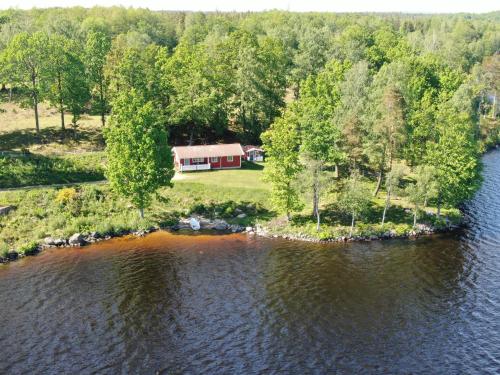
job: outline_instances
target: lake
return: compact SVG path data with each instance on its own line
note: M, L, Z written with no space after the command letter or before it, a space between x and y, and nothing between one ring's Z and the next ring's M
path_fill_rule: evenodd
M500 372L500 151L493 151L484 156L484 185L466 209L467 228L458 233L415 239L342 244L316 244L238 235L185 235L156 232L144 238L121 238L83 248L51 249L0 268L0 374L36 373L45 374L279 374L355 374L491 374Z

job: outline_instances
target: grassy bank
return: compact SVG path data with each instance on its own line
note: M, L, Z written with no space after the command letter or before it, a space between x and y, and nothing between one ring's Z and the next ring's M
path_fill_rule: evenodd
M144 219L140 219L136 210L124 199L114 194L107 185L81 185L63 193L61 188L35 189L24 191L0 192L0 205L12 205L17 208L5 216L0 216L0 251L27 246L48 236L66 238L75 233L114 233L173 225L180 218L195 214L213 219L220 218L234 224L247 225L263 224L271 234L301 236L313 239L324 239L346 236L349 232L350 219L336 211L333 197L325 202L321 231L317 232L308 207L288 223L273 212L268 201L269 188L262 180L262 167L253 165L251 169L212 171L177 175L173 182L173 187L160 189ZM369 236L392 231L398 235L402 235L412 230L412 215L404 198L395 200L388 214L384 228L379 227L384 198L382 193L373 203L369 213L357 223L354 236ZM439 225L434 215L428 215L419 221ZM459 220L460 214L457 210L444 211L453 220ZM237 217L242 211L247 215L243 218Z
M90 232L111 233L148 228L152 226L165 226L175 224L178 219L193 214L197 214L212 218L222 218L231 223L251 226L258 219L266 219L272 217L267 200L267 188L260 181L261 170L227 170L184 175L174 181L173 188L162 188L156 196L144 219L140 219L136 210L124 199L114 194L107 185L83 185L71 188L66 197L61 197L62 189L48 188L0 192L0 206L12 205L17 207L7 215L0 217L0 250L16 248L32 241L39 241L48 236L67 237L74 233L86 233ZM236 217L242 210L248 215L244 219ZM220 185L220 179L230 181L229 186ZM254 182L246 185L247 178Z
M104 179L105 157L104 152L95 152L91 153L86 153L63 155L52 155L11 153L0 156L0 189L39 185L59 184L80 182L99 181Z

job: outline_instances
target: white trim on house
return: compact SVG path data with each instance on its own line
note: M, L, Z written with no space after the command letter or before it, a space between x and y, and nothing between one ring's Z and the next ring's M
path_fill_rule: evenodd
M213 163L218 163L219 161L219 157L210 157L210 162Z
M180 168L180 172L187 171L207 170L208 170L212 169L210 164L194 164L192 165L181 165Z
M226 161L228 162L232 162L234 161L234 157L233 155L230 155L226 156Z

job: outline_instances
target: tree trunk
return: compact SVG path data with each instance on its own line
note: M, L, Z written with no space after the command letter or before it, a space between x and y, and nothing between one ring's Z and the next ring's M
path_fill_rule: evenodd
M144 208L140 207L142 208L139 208L139 215L142 220L144 217Z
M352 237L353 232L354 228L355 220L355 215L353 211L352 216L352 218L350 232L349 237Z
M383 213L382 221L381 226L383 227L384 225L387 211L390 204L391 190L389 187L387 194L387 196L385 205Z
M437 218L440 219L441 217L441 195L439 192L438 196L437 207Z
M417 219L418 207L416 204L414 210L414 215L413 228L416 228L417 223Z
M493 120L496 119L497 100L497 98L496 91L493 97L493 103L492 114L492 118Z
M317 222L316 229L318 233L320 229L320 211L319 207L320 195L320 182L321 166L317 166L315 169L313 176L313 214L315 217Z
M104 128L105 124L105 106L104 93L104 89L102 80L101 79L100 86L100 90L99 88L100 93L100 97L101 115L101 119L102 125Z
M58 83L59 99L59 103L61 119L61 125L63 132L65 129L64 108L63 96L62 95L62 89L61 76L59 73L58 78Z
M375 198L378 194L380 190L381 185L383 176L383 171L381 168L378 174L377 183L377 184L375 189L373 193L373 195Z
M316 216L318 209L318 193L317 178L317 173L315 170L313 177L313 184L312 189L313 187L313 217Z
M9 90L9 102L12 102L12 88L10 85Z
M316 216L317 220L316 231L319 232L320 230L320 214L319 209L317 209Z
M34 73L33 72L31 77L32 81L32 89L33 103L35 115L35 119L36 131L38 137L40 133L39 119L38 110L38 96L36 88L36 77Z
M39 116L38 113L38 101L36 93L33 98L34 109L35 115L35 117L36 131L38 137L40 134Z
M64 112L64 108L62 104L60 104L60 109L61 123L61 127L64 132L65 129L65 125Z

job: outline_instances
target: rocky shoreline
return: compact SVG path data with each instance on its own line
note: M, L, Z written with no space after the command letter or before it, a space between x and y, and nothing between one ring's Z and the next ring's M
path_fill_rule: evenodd
M401 234L396 233L396 231L392 230L379 234L375 234L363 236L342 236L323 239L319 239L302 233L295 234L285 233L277 233L258 226L254 229L256 235L271 238L281 238L294 241L300 241L320 243L336 243L359 242L377 241L395 239L409 239L441 233L449 233L463 228L463 224L450 224L439 228L424 224L418 224L416 228L408 232Z
M129 235L138 237L142 237L150 233L162 230L173 232L177 232L183 230L187 230L194 232L191 228L189 221L191 218L181 219L176 225L161 227L151 227L147 229L133 230L126 230L110 233L100 233L96 232L86 233L75 233L68 238L54 237L50 236L45 238L39 243L32 242L31 244L27 245L28 251L21 249L16 250L12 249L4 256L0 256L0 264L17 260L26 256L36 255L45 249L51 248L74 247L80 247L92 244L98 242ZM213 231L219 234L241 233L242 232L254 233L254 227L246 227L235 224L230 224L223 220L211 220L199 217L198 219L201 225L200 231Z
M262 225L250 226L245 227L237 224L230 224L223 220L218 219L212 220L201 217L196 217L200 224L200 231L211 231L218 234L243 233L270 238L280 238L295 241L301 241L321 243L339 243L373 241L393 239L408 239L440 233L451 232L459 229L464 225L448 223L444 226L439 228L426 224L418 224L416 228L403 234L399 234L392 230L379 234L375 234L364 236L343 236L324 239L320 239L301 233L277 233ZM190 223L191 218L180 219L177 224L171 226L161 227L153 227L146 229L116 232L112 233L103 233L93 232L85 234L81 233L76 233L68 238L47 237L40 243L31 242L25 249L11 250L4 256L0 256L0 264L14 261L25 256L35 255L47 248L72 247L80 247L98 242L128 235L142 237L150 233L160 230L164 230L172 232L184 231L188 231L192 233L197 232L192 229Z

